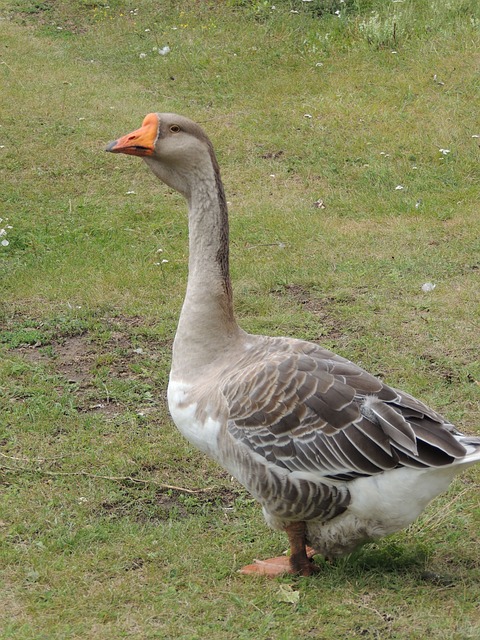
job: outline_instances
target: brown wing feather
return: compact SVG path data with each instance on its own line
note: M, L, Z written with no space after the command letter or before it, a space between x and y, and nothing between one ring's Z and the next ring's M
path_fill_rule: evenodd
M423 467L447 465L465 454L465 448L455 439L453 427L439 415L411 396L398 392L352 363L314 344L291 340L270 339L265 357L265 342L256 354L254 350L239 365L237 374L223 385L222 392L229 408L229 430L232 436L271 462L292 471L305 471L331 477L353 478L359 475L369 475L400 466Z

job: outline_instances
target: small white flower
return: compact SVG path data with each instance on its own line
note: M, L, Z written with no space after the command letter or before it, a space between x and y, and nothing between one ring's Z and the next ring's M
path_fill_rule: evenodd
M130 190L125 193L127 195L136 195L136 192L134 190Z
M3 236L7 234L5 233L7 233L5 229L0 229L0 236Z
M395 188L395 190L403 190L404 188L405 187L401 185L397 185Z
M83 117L79 117L78 119L79 121L83 121L87 118Z
M339 18L341 14L340 10L336 10L335 12L335 16L336 14Z
M446 155L450 153L450 150L449 149L445 149L441 148L440 150L439 148L440 153L443 153L441 154Z
M89 500L85 497L82 496L78 498L78 502L81 503L85 503Z
M436 284L429 282L427 282L423 284L421 288L423 292L430 292L434 290L436 286Z
M6 148L5 147L5 145L0 145L0 149ZM475 137L474 135L473 137Z
M9 241L5 239L3 240L2 240L0 244L5 247L9 245Z
M169 46L164 46L164 47L160 49L159 47L158 52L158 53L163 56L167 55L171 50Z
M163 264L165 264L169 262L167 259L164 259L160 262Z
M146 58L147 56L147 54L142 52L142 53L139 54L139 58L142 59Z
M415 208L417 209L420 208L421 204L422 204L422 200L420 199L419 198L415 204Z
M146 33L150 32L150 30L151 29L147 28L144 30Z
M158 248L156 252L157 253L162 253L163 251L163 249L162 248Z

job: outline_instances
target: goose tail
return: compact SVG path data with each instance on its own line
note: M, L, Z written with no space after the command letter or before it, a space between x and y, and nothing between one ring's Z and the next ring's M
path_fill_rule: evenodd
M462 436L457 436L457 440L466 448L466 452L464 457L457 461L459 464L468 466L475 463L480 462L480 437Z

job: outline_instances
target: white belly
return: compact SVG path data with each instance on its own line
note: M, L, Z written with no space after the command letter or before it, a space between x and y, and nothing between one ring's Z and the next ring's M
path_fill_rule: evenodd
M452 479L459 469L454 465L438 469L414 469L402 468L386 472L375 476L360 478L350 483L351 503L346 512L325 524L310 522L308 526L309 542L318 552L330 557L342 556L349 553L363 543L389 535L410 525L421 513L432 499L447 489Z
M196 402L189 401L191 387L187 384L170 379L168 387L167 395L169 410L173 420L179 430L193 445L213 458L217 458L218 450L218 438L221 426L220 422L208 416L208 412L199 419L197 411L198 407Z

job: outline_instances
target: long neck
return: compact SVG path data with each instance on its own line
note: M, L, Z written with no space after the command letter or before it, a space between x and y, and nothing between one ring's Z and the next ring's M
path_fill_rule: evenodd
M172 370L172 374L193 375L224 352L239 331L233 315L232 291L229 270L228 218L224 192L217 164L212 151L211 162L196 171L190 186L190 192L188 197L189 213L189 271L187 289L174 344Z

